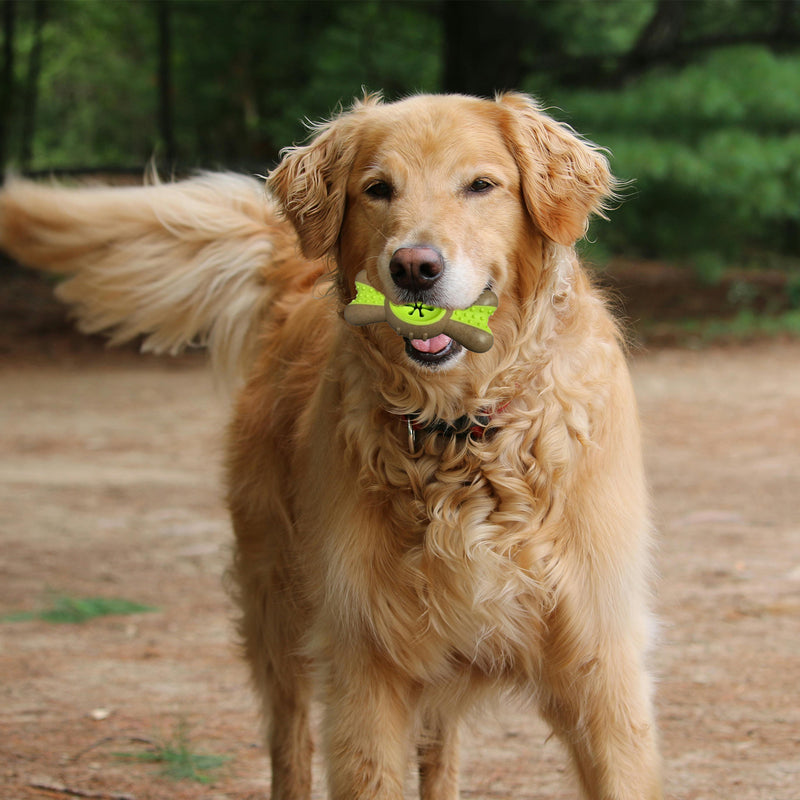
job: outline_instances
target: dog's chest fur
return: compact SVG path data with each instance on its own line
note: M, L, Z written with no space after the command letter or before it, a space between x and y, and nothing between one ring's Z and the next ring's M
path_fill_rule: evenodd
M422 442L420 453L405 453L401 425L388 425L371 450L351 454L361 465L360 483L348 498L336 497L337 508L349 501L351 509L327 530L324 565L327 602L321 610L320 626L330 633L345 623L362 628L348 633L366 637L394 663L419 681L443 677L464 664L487 675L499 676L513 665L535 662L546 617L552 605L552 591L546 584L546 565L551 551L546 522L558 501L536 457L535 430L525 449L514 431L498 431L486 442L433 436ZM348 523L370 532L370 542L355 542L347 529ZM510 449L516 456L500 460L485 453L486 447ZM324 607L354 611L329 619Z

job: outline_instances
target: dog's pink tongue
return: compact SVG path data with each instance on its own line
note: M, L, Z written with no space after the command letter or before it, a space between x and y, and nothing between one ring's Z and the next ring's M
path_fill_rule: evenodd
M427 353L438 353L445 349L452 342L451 338L444 334L439 335L427 340L415 339L411 340L411 344L417 351Z

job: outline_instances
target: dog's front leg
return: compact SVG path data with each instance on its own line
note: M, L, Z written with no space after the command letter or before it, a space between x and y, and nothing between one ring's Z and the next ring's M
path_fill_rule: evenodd
M460 735L457 721L453 720L446 722L437 717L426 719L421 742L418 748L419 766L420 796L421 800L458 800L459 745Z
M329 665L326 678L326 711L324 723L324 742L327 759L330 800L402 800L404 781L407 772L415 693L410 681L398 675L397 671L366 648L355 647L346 654L339 653L334 664Z
M610 657L597 658L581 668L569 669L551 677L549 682L550 696L544 695L543 713L571 752L585 796L590 800L662 800L663 796L655 728L649 697L648 681L637 652L622 644L611 649Z

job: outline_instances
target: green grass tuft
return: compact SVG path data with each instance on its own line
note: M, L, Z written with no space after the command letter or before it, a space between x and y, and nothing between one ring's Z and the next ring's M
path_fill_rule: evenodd
M11 622L38 620L59 624L81 624L98 617L113 615L124 615L156 611L154 607L149 606L119 598L90 597L86 598L77 598L61 595L56 595L52 598L50 607L39 611L16 612L2 617L0 621Z
M140 753L114 753L116 757L125 760L162 765L161 774L173 780L187 780L205 784L213 783L213 777L210 773L220 768L230 760L229 756L192 752L188 726L185 721L181 721L176 727L173 737L169 740L156 743L151 750Z

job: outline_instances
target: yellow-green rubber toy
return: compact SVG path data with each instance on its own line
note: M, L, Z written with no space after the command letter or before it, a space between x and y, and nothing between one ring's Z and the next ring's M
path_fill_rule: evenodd
M364 325L385 321L400 335L406 338L427 340L444 333L469 350L480 353L488 351L493 343L493 335L488 323L490 317L497 308L498 301L496 295L489 289L484 290L474 305L466 309L447 309L429 306L420 303L400 305L392 304L382 293L367 282L366 272L362 271L356 277L356 298L344 309L344 319L352 325Z

